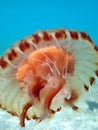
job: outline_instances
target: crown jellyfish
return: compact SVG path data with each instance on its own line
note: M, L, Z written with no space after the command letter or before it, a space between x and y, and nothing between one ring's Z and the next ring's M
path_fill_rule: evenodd
M98 76L98 49L90 38L87 33L83 32L79 32L71 30L61 29L56 30L40 31L30 36L26 37L26 38L15 43L13 45L0 59L0 107L13 115L19 116L20 120L20 124L23 128L25 125L25 118L29 119L42 120L47 117L51 117L51 115L60 110L63 104L64 106L68 105L74 110L78 110L78 106L73 105L87 90L88 92L90 87L95 83Z

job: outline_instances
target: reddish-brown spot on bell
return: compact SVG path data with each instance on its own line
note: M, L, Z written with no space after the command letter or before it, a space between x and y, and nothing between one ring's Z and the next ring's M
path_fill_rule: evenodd
M85 33L84 32L80 32L82 39L90 41L92 44L92 41L90 37Z
M43 37L44 41L51 41L52 40L52 36L47 33L48 32L43 32Z
M8 58L10 61L14 60L17 56L17 54L13 48L8 54Z
M90 85L94 85L93 84L95 80L94 76L93 78L92 76L90 79Z
M82 32L80 32L82 38L86 40L88 39L86 38L88 38L86 33Z
M64 30L60 30L56 32L55 33L55 37L60 40L61 39L66 39L67 35L65 31Z
M66 32L62 29L58 31L62 34L63 37L61 38L66 39L67 37L67 36Z
M30 46L28 42L26 41L22 41L19 45L20 50L24 52L25 51L30 48Z
M4 69L8 66L8 64L2 57L0 60L0 66L3 70Z
M12 48L11 52L13 56L13 57L17 57L17 54L15 50L13 49Z
M97 52L98 50L98 46L94 45L96 46L94 47Z
M62 33L60 32L56 32L55 35L56 38L58 39L62 39Z
M73 40L78 40L78 33L76 32L70 31L70 35Z
M85 84L84 83L84 87L86 91L89 91L89 87Z
M88 35L88 39L92 44L93 42L89 36Z
M19 45L20 50L23 51L25 50L24 45L25 44L21 43Z
M95 72L97 77L98 77L98 70L95 71L97 72Z
M24 43L25 49L29 49L30 48L30 44L26 41Z
M41 37L37 34L34 34L33 37L33 41L32 39L33 43L37 44L41 41Z

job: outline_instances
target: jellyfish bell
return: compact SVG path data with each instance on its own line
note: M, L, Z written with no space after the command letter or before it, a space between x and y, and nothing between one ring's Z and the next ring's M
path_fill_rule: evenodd
M67 106L65 105L71 106L73 110L77 110L79 108L73 104L77 101L94 83L95 83L98 75L98 57L97 50L95 46L92 41L86 33L63 29L60 29L52 31L51 30L45 31L40 31L14 44L0 59L0 104L2 108L6 110L12 114L20 117L20 125L25 127L25 118L30 119L42 120L47 117L50 117L52 114L61 109L62 105Z

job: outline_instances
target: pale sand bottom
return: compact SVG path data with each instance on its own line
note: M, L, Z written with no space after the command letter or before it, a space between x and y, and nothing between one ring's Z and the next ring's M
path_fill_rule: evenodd
M98 83L97 81L96 85L91 88L90 92L86 94L86 95L82 101L78 102L78 104L77 104L80 108L79 112L76 112L71 109L72 108L67 107L63 107L61 111L55 114L51 119L47 119L43 121L40 123L35 123L37 122L33 120L29 121L26 121L26 126L23 128L22 129L19 125L19 119L16 117L12 116L4 111L2 110L0 110L0 130L98 130Z

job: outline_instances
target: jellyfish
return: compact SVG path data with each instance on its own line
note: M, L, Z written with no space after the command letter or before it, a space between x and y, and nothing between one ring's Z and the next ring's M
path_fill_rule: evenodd
M96 46L90 38L87 33L72 30L62 29L55 29L53 30L39 31L27 37L22 40L15 42L10 49L6 51L6 52L0 59L0 107L13 115L18 116L20 120L20 124L23 128L25 125L25 119L34 119L40 121L50 117L55 113L60 110L61 110L62 106L68 106L77 111L78 107L74 103L79 100L84 94L84 93L89 91L90 87L94 85L97 79L98 75L98 50Z

